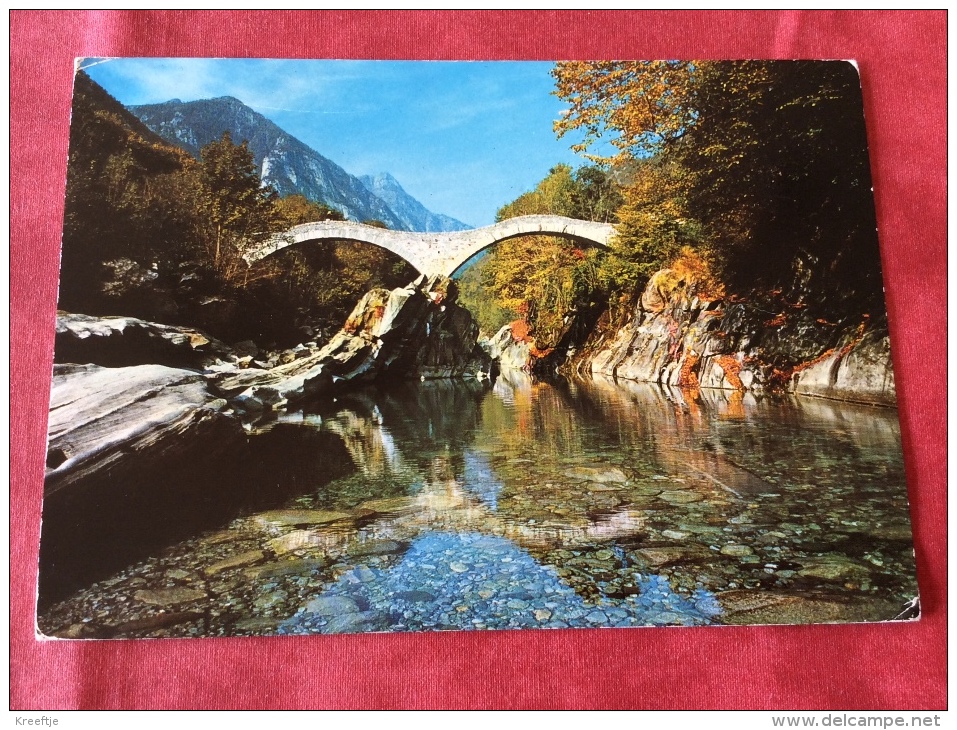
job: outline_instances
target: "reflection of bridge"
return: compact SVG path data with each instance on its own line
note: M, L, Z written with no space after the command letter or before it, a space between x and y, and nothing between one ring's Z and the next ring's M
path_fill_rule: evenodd
M488 227L456 232L426 233L389 230L351 222L327 221L301 224L271 238L257 248L246 253L245 258L250 264L287 247L308 241L333 240L348 240L370 243L394 253L413 265L421 274L450 276L475 254L504 240L523 235L552 235L570 238L581 243L608 246L615 227L609 224L593 222L552 215L529 215L509 219Z

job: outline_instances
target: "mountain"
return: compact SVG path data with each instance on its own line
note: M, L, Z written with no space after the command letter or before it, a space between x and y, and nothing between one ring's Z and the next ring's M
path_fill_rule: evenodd
M407 193L389 173L383 172L374 176L366 175L360 176L359 179L365 187L388 205L402 220L406 230L426 232L457 231L470 229L468 225L448 216L431 212L419 201Z
M428 212L419 202L409 196L395 183L396 187L407 200L400 198L405 206L416 211L418 218L406 212L399 213L358 179L237 99L228 97L186 102L176 99L158 104L128 107L147 127L166 140L183 148L198 158L201 147L220 138L228 130L234 141L247 140L264 182L273 186L281 196L297 193L338 210L349 219L358 221L379 220L394 230L412 230L411 221L422 219L421 210L434 225L445 219L460 227L460 222Z

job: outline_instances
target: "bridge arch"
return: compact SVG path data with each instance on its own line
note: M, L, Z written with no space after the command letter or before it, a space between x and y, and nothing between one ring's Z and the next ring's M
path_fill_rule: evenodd
M413 266L422 274L450 276L475 254L504 240L524 235L552 235L569 238L581 242L607 247L614 232L613 225L551 215L528 215L509 219L486 227L463 231L432 233L397 231L346 221L324 221L301 224L272 237L245 254L244 259L250 264L290 246L308 241L329 240L348 240L369 243L395 253Z

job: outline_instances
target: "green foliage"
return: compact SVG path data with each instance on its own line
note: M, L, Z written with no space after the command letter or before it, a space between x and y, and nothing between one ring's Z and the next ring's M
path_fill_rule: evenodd
M518 313L501 305L496 297L490 296L486 282L491 279L494 257L486 253L465 267L458 279L459 289L458 301L469 310L479 325L481 332L486 336L494 335L504 326L519 317Z
M527 320L539 349L554 346L560 339L566 327L568 315L587 303L602 286L602 252L568 239L552 236L523 236L501 242L487 254L463 291L461 301L475 313L482 312L481 325L489 330L506 316L515 319L518 312ZM499 221L522 215L550 214L602 221L613 221L622 199L619 187L608 172L598 167L585 167L575 171L567 165L556 165L536 187L500 209L497 215ZM479 292L483 288L494 295L494 302L484 302Z
M598 274L605 290L615 293L622 292L628 293L640 291L651 275L674 259L683 247L699 245L701 237L700 225L689 213L686 195L687 173L680 164L666 161L659 156L637 160L631 167L631 182L624 190L624 202L618 212L619 220L609 253Z
M621 186L610 172L598 166L591 165L579 168L575 173L572 187L569 194L569 205L565 214L571 217L583 220L612 223L617 222L619 209L625 201Z
M328 207L322 204L308 199L300 194L294 194L276 200L276 212L282 223L283 229L306 223L318 221L344 221L345 217L337 210Z
M236 146L227 130L220 140L204 146L200 152L200 174L201 190L198 202L203 223L201 234L213 268L228 285L247 281L248 269L242 256L250 247L280 230L283 222L276 209L276 193L271 187L263 186L246 141Z
M104 304L99 297L105 274L102 263L117 259L126 259L148 265L160 253L174 263L187 257L188 242L196 224L195 212L189 201L196 191L195 162L184 152L170 147L153 134L83 73L79 72L76 78L66 189L60 298L60 307L93 313L104 313Z
M837 287L879 303L881 278L859 79L852 65L842 62L740 63L712 64L702 68L697 101L702 117L680 153L686 167L695 171L690 197L715 247L725 262L727 279L738 287L757 280L770 287L782 283L797 262L815 271L820 289Z

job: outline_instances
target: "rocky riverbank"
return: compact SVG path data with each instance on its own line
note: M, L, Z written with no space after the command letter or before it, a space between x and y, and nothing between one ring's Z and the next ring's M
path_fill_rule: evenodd
M897 405L886 322L871 321L869 315L836 323L811 319L805 314L806 304L798 298L789 301L778 292L768 299L708 296L694 276L667 268L656 273L648 283L636 307L621 326L600 325L566 366L574 371L691 389L709 388L742 392L789 392L887 406Z
M503 326L494 336L481 341L481 345L491 358L503 370L528 370L531 358L531 349L530 338L522 337L516 337L514 323Z
M370 291L357 305L343 328L324 347L312 342L282 353L263 353L251 342L230 347L199 331L153 323L129 317L98 317L58 312L46 469L41 567L41 601L79 584L93 572L116 562L112 553L131 554L120 546L129 541L154 546L176 533L223 523L244 500L248 473L261 471L250 452L250 421L264 413L386 375L399 379L479 377L488 373L490 360L476 345L478 329L467 311L455 303L455 284L446 278L421 278L403 289ZM339 453L348 462L343 446L337 441Z
M456 303L456 289L453 281L443 277L423 277L404 288L392 290L374 289L361 299L341 330L323 347L302 348L294 359L268 370L254 368L217 378L217 388L242 409L255 412L277 408L321 395L348 383L368 382L383 377L427 379L488 376L491 360L477 344L478 328L468 311Z
M477 329L468 312L456 303L453 281L421 278L403 289L370 291L358 304L342 329L325 346L311 341L282 352L261 352L252 342L227 346L197 330L171 327L125 317L95 318L60 312L52 393L41 560L40 601L45 607L172 544L229 524L237 515L280 507L304 488L299 475L287 469L306 455L317 462L308 487L314 489L357 467L364 447L394 455L395 444L385 437L373 447L357 444L355 423L332 421L317 431L279 423L262 430L251 423L276 419L276 413L375 379L481 378L490 372L493 357L504 370L527 368L535 344L518 328L506 327L481 351L476 345ZM866 319L853 327L807 322L797 301L784 313L760 322L753 302L705 297L694 281L664 270L653 278L630 319L617 329L601 328L571 362L579 370L672 387L675 404L695 393L726 393L728 415L740 412L745 391L780 390L874 403L893 404L893 381L886 334ZM284 614L283 631L342 629L308 602L308 589L337 580L351 569L366 577L399 559L386 554L355 564L345 563L288 588L266 624L227 630L276 630ZM129 605L189 612L196 588L185 590L179 566L143 582L130 572ZM226 554L218 541L200 549L199 572L240 569L281 558L284 543L245 542L230 531L237 552ZM429 600L411 600L407 628L456 627L472 613L436 584ZM618 468L592 473L580 465L562 472L563 478L586 481L589 510L601 512L619 503L613 496L629 478ZM537 625L588 625L588 614L568 595L569 600L533 605ZM363 592L350 583L332 597L368 607L356 612L354 630L381 627L374 607L385 608L384 596ZM545 534L538 515L503 525L498 535L522 545ZM437 438L444 419L462 409L459 402L407 420L424 425L423 439ZM605 618L625 626L656 621L640 606L611 604ZM753 479L710 462L699 470L701 478L748 488ZM640 550L625 559L646 571L659 570L675 556ZM130 635L151 631L168 619L145 610L129 614ZM598 535L585 522L563 526L562 539L611 539L607 524ZM274 600L232 588L223 594L225 602L250 600L241 615L261 615L255 602ZM656 486L656 498L672 513L695 495ZM482 419L442 434L439 454ZM491 573L484 578L508 594L511 576ZM466 557L452 562L468 566L474 545L446 545ZM568 490L563 487L554 507L557 515L567 510ZM681 603L691 623L711 619ZM730 579L709 587L718 591L738 590ZM359 527L373 515L364 511L350 517ZM537 585L554 587L555 577L541 573ZM435 501L429 501L427 523L435 528ZM752 554L733 555L722 550L720 556L746 562ZM813 555L801 556L805 571L814 570ZM557 578L571 582L575 576L563 567ZM669 528L673 540L692 531ZM840 574L832 560L820 570ZM616 529L634 526L619 515ZM575 562L575 554L545 564ZM449 562L449 581L461 579ZM545 496L528 501L537 507L548 501ZM65 615L60 630L77 623ZM727 622L734 613L722 598ZM584 596L588 582L572 587ZM180 626L199 620L184 614ZM680 586L690 597L695 585ZM641 594L656 595L650 583Z

